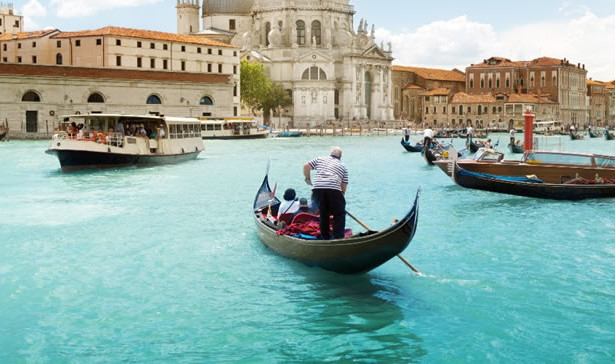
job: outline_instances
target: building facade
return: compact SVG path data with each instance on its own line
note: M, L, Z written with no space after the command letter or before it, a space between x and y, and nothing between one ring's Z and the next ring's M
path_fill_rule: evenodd
M0 4L0 35L5 34L15 34L23 32L23 17L16 14L12 6L13 5L4 5Z
M393 66L392 70L394 115L396 119L407 120L413 122L422 122L424 115L423 95L427 92L437 90L442 93L441 89L447 89L447 94L461 92L465 90L465 74L457 69L449 70L401 66Z
M241 48L244 59L262 62L272 80L281 84L292 95L293 105L282 115L290 126L318 125L330 120L393 120L393 110L391 102L391 71L392 53L390 45L386 48L375 43L374 26L370 30L366 21L361 20L356 32L353 24L354 8L347 0L323 0L316 2L308 0L204 0L202 4L202 15L203 29L199 34L222 39L226 37L232 45ZM185 0L178 2L178 11L184 8ZM177 29L185 31L189 26L182 24Z
M587 82L587 95L589 99L589 114L588 123L593 126L605 126L607 122L607 106L608 98L606 87L606 83L589 79Z
M610 126L611 128L615 127L615 80L607 82L605 87L606 97L606 124Z
M546 57L537 58L531 61L512 61L508 59L499 57L492 57L480 63L472 65L466 68L466 93L471 95L504 94L532 95L541 99L545 98L557 104L555 119L561 121L567 125L571 124L582 125L587 122L586 96L587 92L586 83L587 72L584 65L578 64L572 64L569 60Z
M115 27L106 27L101 29L78 32L63 32L55 30L0 35L0 77L3 86L0 90L0 120L8 122L11 135L31 138L44 137L58 122L61 115L93 112L151 114L198 117L239 115L239 50L231 45L202 37Z

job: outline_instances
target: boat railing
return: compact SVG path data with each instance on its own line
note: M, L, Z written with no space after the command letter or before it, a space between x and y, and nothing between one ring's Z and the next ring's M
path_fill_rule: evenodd
M93 142L106 145L119 147L123 147L124 143L124 135L120 133L109 133L105 134L101 132L93 133L91 137L89 135L80 137L77 135L73 135L68 133L64 131L58 131L53 134L52 139L55 140L70 140L84 142Z

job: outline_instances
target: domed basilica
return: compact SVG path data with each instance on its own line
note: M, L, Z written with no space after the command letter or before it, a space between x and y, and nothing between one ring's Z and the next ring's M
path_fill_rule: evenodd
M178 0L178 34L196 33L226 41L241 49L241 58L263 63L272 80L281 83L292 95L294 105L281 115L293 126L304 127L309 123L313 126L328 120L393 120L393 111L391 100L391 71L392 53L390 45L375 44L374 27L362 19L356 29L353 23L354 7L346 0L204 0L201 5L195 0ZM203 21L200 27L199 17Z

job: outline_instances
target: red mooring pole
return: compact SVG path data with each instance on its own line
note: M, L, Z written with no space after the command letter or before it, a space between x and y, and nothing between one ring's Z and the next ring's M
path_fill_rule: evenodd
M533 123L535 118L535 114L533 114L528 108L523 115L525 119L524 134L524 150L529 151L533 150Z

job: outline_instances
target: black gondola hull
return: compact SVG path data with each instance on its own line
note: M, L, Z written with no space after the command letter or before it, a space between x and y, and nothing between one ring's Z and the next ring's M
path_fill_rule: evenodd
M615 139L615 135L610 133L607 131L605 131L605 136L606 140L611 140Z
M401 143L403 147L404 147L406 151L415 153L424 151L423 150L423 146L417 143L416 145L411 145L411 144L407 142L402 138Z
M523 154L524 152L524 148L515 144L509 144L509 148L511 152L511 153L518 154Z
M259 237L263 244L279 255L302 263L311 267L319 267L326 270L342 274L358 274L367 272L381 265L400 254L410 243L416 231L418 219L418 202L419 192L417 192L413 207L407 215L397 223L385 230L368 235L328 241L299 239L284 235L278 236L276 230L265 222L260 216L258 211L267 206L267 197L271 191L268 182L268 177L266 177L255 199L253 214Z
M86 169L113 168L128 167L135 166L139 167L169 164L173 164L196 159L201 151L171 155L141 155L114 153L109 153L75 150L63 150L49 149L45 153L57 156L63 172L67 172Z
M455 183L462 187L506 194L546 199L565 200L579 200L597 198L606 198L615 197L615 184L597 184L591 185L536 183L507 181L495 178L481 177L476 177L471 173L467 173L455 163L454 170L454 179Z

